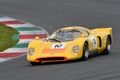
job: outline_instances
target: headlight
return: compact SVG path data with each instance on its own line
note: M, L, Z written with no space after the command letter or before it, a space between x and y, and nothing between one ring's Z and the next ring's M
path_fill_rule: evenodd
M29 48L29 54L31 54L31 56L34 52L35 51L34 48Z
M79 51L79 46L74 46L73 48L73 52L78 53Z

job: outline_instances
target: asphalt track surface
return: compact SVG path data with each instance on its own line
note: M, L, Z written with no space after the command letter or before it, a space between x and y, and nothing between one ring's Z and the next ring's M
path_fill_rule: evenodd
M12 17L27 21L40 26L44 28L50 33L51 33L55 30L65 26L79 25L83 25L88 27L89 28L106 27L111 26L113 29L114 39L113 37L114 41L110 55L93 57L89 59L86 61L78 61L63 63L53 63L45 64L37 66L31 66L26 60L26 56L21 57L17 59L10 60L3 63L0 63L0 80L120 80L120 35L119 37L120 31L120 0L0 0L0 14L3 15Z

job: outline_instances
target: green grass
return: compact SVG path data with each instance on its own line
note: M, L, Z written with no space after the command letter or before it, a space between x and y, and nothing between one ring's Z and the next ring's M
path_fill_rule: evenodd
M1 24L0 25L0 52L1 52L7 49L8 48L9 48L15 45L19 40L18 36L19 32L18 32L14 29L8 26Z

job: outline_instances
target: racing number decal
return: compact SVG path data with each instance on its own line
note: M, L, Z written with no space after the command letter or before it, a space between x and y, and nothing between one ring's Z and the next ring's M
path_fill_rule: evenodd
M93 44L93 48L97 48L97 44L96 37L90 37L90 42Z
M57 44L59 45L55 45L54 48L59 48L63 45L61 44Z
M53 44L52 47L52 49L60 49L65 48L65 44Z

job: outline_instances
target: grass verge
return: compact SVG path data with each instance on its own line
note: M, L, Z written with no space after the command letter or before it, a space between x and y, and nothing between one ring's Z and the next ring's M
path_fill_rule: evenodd
M8 26L4 25L0 23L0 52L1 52L7 49L8 48L9 48L15 45L19 40L19 35L18 37L19 32L18 32L14 29Z

